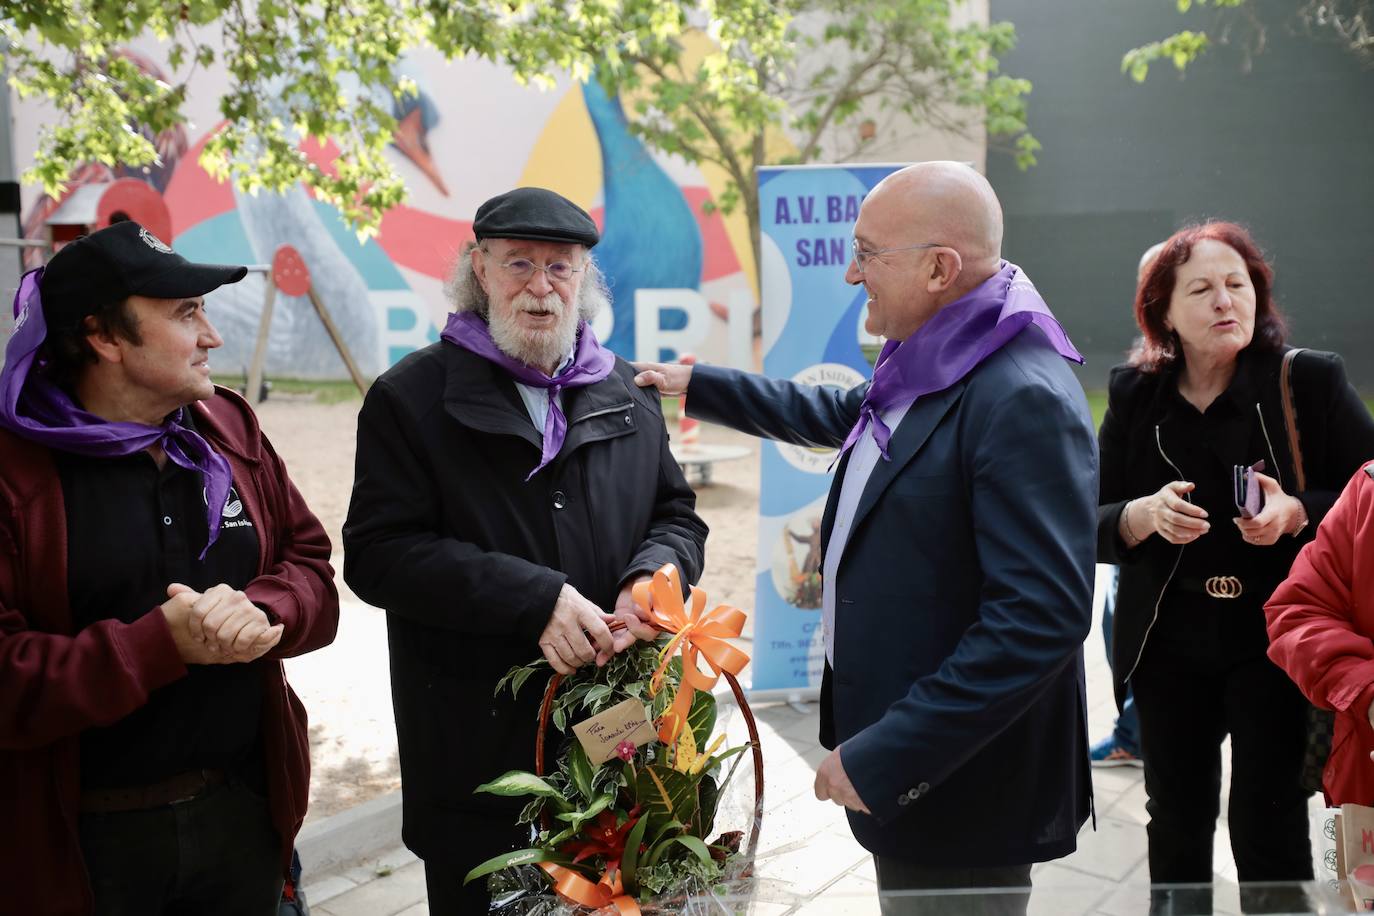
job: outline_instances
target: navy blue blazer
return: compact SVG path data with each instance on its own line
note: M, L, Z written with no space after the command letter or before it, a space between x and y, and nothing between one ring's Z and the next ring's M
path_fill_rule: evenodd
M873 853L931 866L1005 866L1044 861L1069 854L1092 807L1082 647L1091 625L1098 487L1097 448L1082 386L1038 329L1029 328L951 388L919 398L893 433L887 461L879 460L862 495L838 571L834 672L827 669L821 693L821 741L828 749L841 745L844 768L873 816L847 812L854 836ZM856 421L867 383L845 392L699 365L692 375L687 403L691 415L759 436L815 447L838 447ZM829 492L822 541L828 543L847 455Z

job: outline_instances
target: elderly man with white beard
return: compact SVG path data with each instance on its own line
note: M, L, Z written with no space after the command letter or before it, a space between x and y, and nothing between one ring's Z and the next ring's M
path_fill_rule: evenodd
M635 611L630 588L665 563L674 563L689 582L701 575L706 527L694 511L695 497L671 455L657 392L633 384L634 369L599 345L588 322L609 298L590 251L600 235L583 209L550 190L522 187L483 203L473 224L476 241L459 257L446 291L455 309L438 342L407 357L375 381L360 412L355 483L344 535L344 579L361 599L387 610L393 696L403 781L404 841L425 863L431 914L486 913L489 901L483 884L461 885L470 868L508 849L528 845L516 824L522 802L472 791L510 769L532 768L539 690L495 694L495 684L509 668L543 655L560 674L606 661L637 639L654 636ZM619 616L629 625L614 635L607 623Z

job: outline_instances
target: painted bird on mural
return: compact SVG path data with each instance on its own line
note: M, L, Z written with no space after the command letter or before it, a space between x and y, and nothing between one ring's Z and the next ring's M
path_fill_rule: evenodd
M333 208L315 200L299 185L281 194L249 194L234 190L237 215L259 263L268 263L279 246L288 243L296 247L309 267L314 288L330 312L354 358L365 375L378 375L390 362L382 344L383 314L372 293L405 289L405 281L374 239L361 243ZM343 365L310 302L304 297L282 297L277 301L267 359L267 372L306 377L339 377ZM429 149L428 132L438 123L438 111L417 73L406 73L416 80L417 92L392 101L398 122L392 143L444 196L448 191ZM247 365L261 309L261 294L255 284L225 292L217 314L226 343L220 358L228 365ZM324 168L330 168L337 149L306 143L305 148ZM375 98L381 104L390 96Z
M416 82L416 91L392 97L393 115L398 121L392 139L392 145L412 162L434 185L443 196L449 196L449 192L429 146L429 132L438 124L439 118L438 110L430 94L421 87L421 76L403 62L400 70Z
M619 97L610 97L594 78L583 85L583 97L600 145L603 172L604 230L595 254L612 287L616 324L606 345L625 358L635 358L634 293L636 289L696 288L700 287L704 247L697 219L676 183L630 132Z

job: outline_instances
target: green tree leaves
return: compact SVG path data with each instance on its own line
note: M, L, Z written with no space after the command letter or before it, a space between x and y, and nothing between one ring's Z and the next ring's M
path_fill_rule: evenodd
M755 176L760 165L850 159L872 144L924 124L967 136L985 129L992 144L1006 146L1023 168L1032 165L1040 145L1028 132L1025 102L1031 83L998 73L998 56L1013 48L1016 36L1010 23L957 22L954 13L966 9L958 0L788 0L778 3L721 0L701 5L707 21L697 30L713 42L706 53L687 54L687 35L681 45L655 45L653 54L622 47L614 65L603 63L596 73L608 90L630 99L637 115L630 128L649 145L692 162L720 168L727 181L715 204L727 214L742 203L756 249L760 230Z
M1183 30L1160 41L1150 43L1127 51L1122 60L1122 73L1128 73L1135 82L1142 82L1146 79L1150 65L1159 60L1170 60L1180 72L1208 48L1212 42L1205 33ZM1180 0L1180 8L1184 7L1187 0Z
M1210 6L1216 10L1213 33L1222 36L1215 43L1206 31L1182 30L1165 38L1127 51L1123 57L1121 69L1137 82L1144 82L1151 63L1168 59L1180 73L1217 43L1238 42L1248 58L1261 52L1266 44L1267 26L1249 0L1175 0L1178 14L1188 14L1196 6L1200 8ZM1303 0L1292 15L1292 24L1300 27L1315 37L1336 42L1368 64L1374 62L1374 0Z
M41 135L37 160L25 177L58 194L65 179L85 161L147 165L158 155L149 137L183 122L188 81L200 69L222 65L230 79L218 110L225 122L205 145L200 161L209 172L249 193L279 191L302 183L364 233L375 232L383 213L405 197L404 185L386 158L400 102L415 88L397 69L407 50L427 45L449 58L469 55L504 63L518 81L548 86L557 72L599 81L622 95L638 114L631 127L646 143L662 151L722 169L728 183L716 202L726 213L743 204L757 245L756 169L770 162L816 160L837 133L860 138L856 150L884 134L925 122L947 130L975 131L983 124L994 141L1007 143L1021 165L1032 164L1038 145L1026 130L1026 82L997 73L997 58L1015 43L1010 24L954 21L961 0L324 0L319 3L247 0L7 0L3 25L11 82L23 97L40 95L56 108L59 118ZM167 80L160 81L120 54L120 48L149 35L166 43ZM335 143L338 158L307 156L303 145ZM854 132L876 115L882 126Z

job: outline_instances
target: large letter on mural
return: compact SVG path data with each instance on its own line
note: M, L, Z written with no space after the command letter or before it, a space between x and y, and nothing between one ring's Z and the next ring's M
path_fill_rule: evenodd
M709 330L710 313L708 301L697 291L690 289L642 289L635 290L635 360L656 361L675 358L683 353L692 352L705 338ZM687 314L687 322L683 328L675 330L661 329L660 314L667 309L680 309Z
M381 342L385 367L393 365L408 354L437 340L437 333L425 302L413 290L373 290L368 294L372 304L385 315L385 330Z

